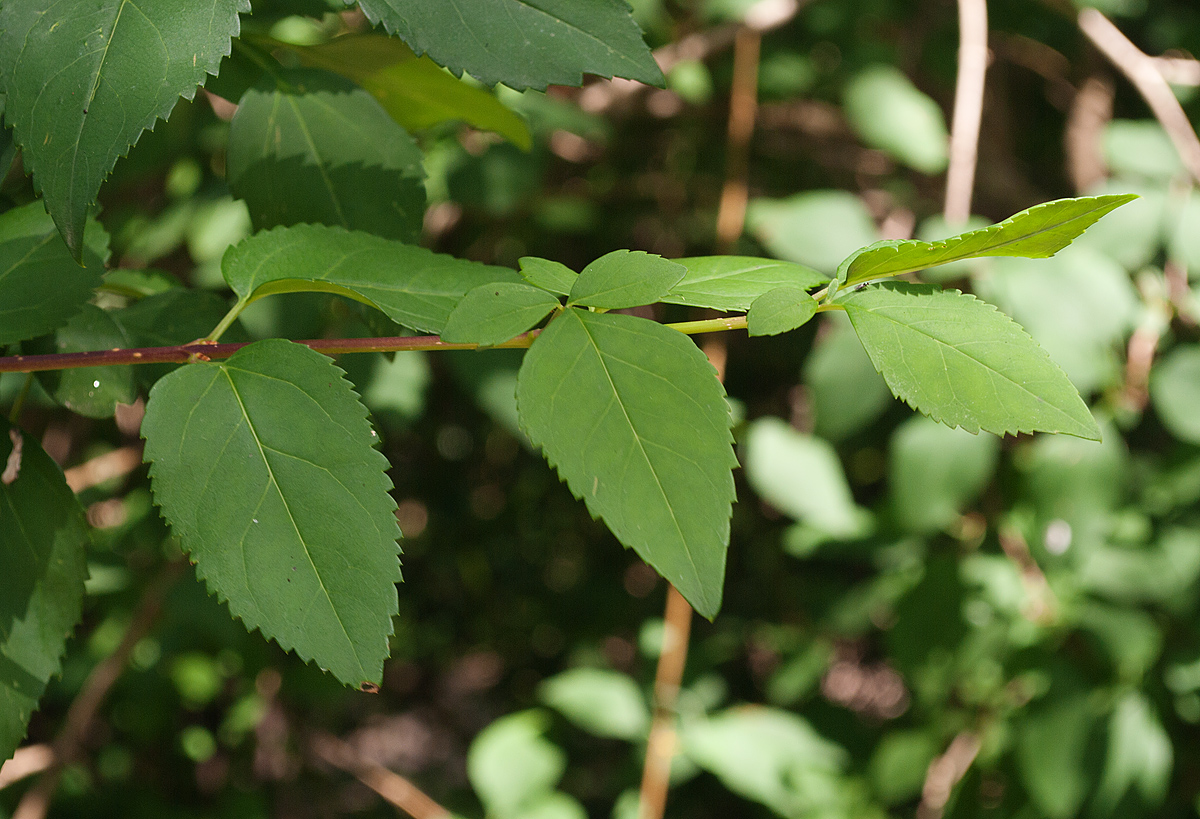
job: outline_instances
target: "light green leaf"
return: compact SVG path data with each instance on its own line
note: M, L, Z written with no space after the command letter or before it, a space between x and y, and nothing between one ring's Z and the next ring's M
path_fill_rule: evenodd
M542 289L522 283L497 282L476 287L469 291L451 312L441 334L444 340L453 343L474 343L487 346L501 343L529 330L560 305L555 296Z
M552 293L563 296L569 295L579 275L561 263L536 257L522 257L519 262L521 276L530 284Z
M504 105L492 93L459 80L426 57L417 57L400 39L379 34L367 33L341 36L321 45L306 47L276 42L271 44L295 52L303 65L332 71L355 82L374 97L397 123L410 132L424 129L450 120L460 120L475 128L497 133L524 150L530 150L531 138L528 127L522 118Z
M878 242L849 256L838 266L838 279L848 285L886 276L893 276L951 262L983 256L1015 256L1029 258L1046 258L1054 255L1107 213L1137 197L1132 193L1050 201L1025 210L1000 223L935 242L925 242L914 240Z
M605 77L622 77L658 86L665 82L624 0L592 0L584 4L573 0L456 0L451 4L431 4L422 0L364 0L360 4L368 18L404 40L418 54L428 53L433 60L460 75L464 70L488 85L500 82L512 88L544 88L549 84L579 86L584 72Z
M844 306L871 360L895 395L935 420L973 432L983 429L998 434L1038 431L1059 432L1099 441L1100 429L1066 376L1022 329L990 305L955 290L940 290L931 285L891 282L845 293L837 302Z
M621 309L655 303L683 278L686 271L681 265L641 251L617 250L600 257L586 266L572 286L567 304L610 309Z
M1174 760L1171 740L1151 704L1140 691L1131 691L1119 702L1110 719L1107 756L1103 773L1094 796L1094 815L1101 816L1113 815L1126 793L1136 789L1142 803L1152 811L1162 804L1168 789Z
M957 520L962 507L977 496L991 478L999 452L999 442L995 437L973 435L960 429L953 429L918 415L911 418L898 428L889 441L889 481L895 514L900 525L909 530L922 533L933 532L948 526Z
M1086 755L1089 738L1096 720L1092 698L1084 694L1072 694L1052 699L1042 706L1032 708L1020 719L1017 730L1016 759L1023 784L1037 808L1050 819L1069 819L1076 816L1085 798L1094 785L1093 776L1087 765Z
M769 291L756 299L752 304L747 314L749 336L775 335L793 330L807 323L816 313L818 305L817 301L805 291L794 287L781 287Z
M86 211L115 163L159 117L166 117L180 96L190 100L209 74L216 74L221 57L230 54L231 38L239 33L238 12L250 12L249 0L197 0L181 3L171 0L27 0L0 4L0 91L8 94L4 119L14 127L16 141L22 146L25 165L43 192L46 206L76 259L81 257Z
M899 161L925 174L936 174L945 170L948 163L949 136L941 109L935 101L916 88L904 74L891 65L877 65L864 69L851 79L844 93L844 109L850 125L866 144L884 151Z
M83 266L76 263L58 235L53 222L40 202L35 201L0 214L0 345L22 340L50 332L78 313L101 281L104 270L103 258L90 248L85 248ZM95 226L88 238L97 235ZM45 286L52 280L54 287Z
M32 437L0 421L0 469L6 473L0 484L0 586L0 761L10 758L26 733L28 723L51 677L58 674L65 644L81 614L87 568L85 563L88 532L83 510L66 483L63 473ZM20 442L20 455L14 455L14 439Z
M779 200L759 199L750 201L747 211L747 228L771 254L824 272L836 270L840 261L856 250L877 240L879 233L869 212L860 198L846 191L820 190L800 194Z
M39 381L49 394L63 406L79 414L95 418L109 418L113 416L116 403L132 404L137 395L131 366L88 367L38 373ZM52 335L27 344L30 353L69 353L130 347L129 338L107 311L87 303L82 311Z
M893 397L886 383L876 370L845 315L833 311L825 313L815 345L803 368L804 383L812 400L815 434L828 440L838 442L861 430L879 418L893 403Z
M616 671L593 668L578 668L563 672L543 682L539 688L539 698L584 729L597 736L636 741L645 740L650 724L650 714L643 693L629 676Z
M598 314L568 308L540 334L523 360L516 394L522 427L593 515L602 517L619 540L642 557L681 592L698 612L711 619L720 607L734 487L731 472L736 463L731 444L729 408L723 390L705 356L688 337L652 321L619 314Z
M885 804L892 805L907 801L920 795L928 772L928 767L941 750L938 739L929 732L917 730L902 730L885 733L871 757L869 771L874 790Z
M736 310L748 310L754 300L769 291L781 287L790 287L804 290L829 282L829 277L797 263L762 258L729 256L678 258L675 263L685 266L685 276L661 300L668 303L695 306L727 311Z
M386 459L372 446L376 438L367 421L366 412L332 361L305 346L269 339L245 347L225 362L188 364L165 377L152 389L142 429L155 499L211 589L227 602L233 614L306 660L313 660L348 685L380 680L397 602L395 583L400 581L396 522Z
M1157 121L1151 119L1137 120L1114 119L1105 125L1101 140L1105 162L1111 175L1141 177L1159 184L1167 182L1173 177L1186 173L1178 152L1167 133Z
M440 333L452 309L468 291L479 285L502 281L520 281L518 274L511 269L472 262L368 234L319 225L298 225L257 233L227 251L222 261L223 276L243 305L273 293L313 291L339 293L377 307L395 322L419 331Z
M467 773L471 783L490 815L504 818L520 816L522 810L535 804L551 793L566 769L565 753L542 736L549 725L547 716L543 711L530 710L502 717L480 732L472 743L467 755Z
M1165 427L1178 439L1191 443L1200 443L1200 414L1196 410L1200 405L1200 345L1186 344L1173 349L1157 362L1152 370L1150 384L1150 393L1154 408Z
M384 237L411 241L419 237L424 211L423 156L415 142L366 91L340 76L318 69L278 69L243 95L230 125L226 178L233 194L246 201L255 229L309 222L367 231Z

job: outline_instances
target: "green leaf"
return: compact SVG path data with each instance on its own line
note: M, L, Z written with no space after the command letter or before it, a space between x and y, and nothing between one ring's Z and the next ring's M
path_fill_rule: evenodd
M748 334L752 336L775 335L793 330L807 323L816 313L818 305L817 301L805 291L794 287L781 287L769 291L756 299L752 304L747 314L748 326Z
M543 682L539 687L539 696L541 700L561 713L582 728L597 736L635 741L645 740L650 724L650 714L643 693L629 676L616 671L593 668L576 668L561 673Z
M1046 258L1054 255L1107 213L1137 197L1133 193L1057 200L1038 205L1021 212L1000 223L935 242L911 240L878 242L849 256L838 266L838 279L849 285L886 276L893 276L951 262L983 256L1013 256L1029 258Z
M227 251L222 260L222 273L242 305L274 293L314 291L339 293L377 307L395 322L419 331L439 333L452 310L467 292L479 285L503 281L520 281L518 274L511 269L472 262L368 234L319 225L298 225L257 233Z
M81 257L86 211L115 163L159 117L166 118L180 96L190 100L209 74L216 74L221 57L230 54L231 38L239 33L238 12L250 12L249 0L198 0L182 3L171 0L27 0L0 4L0 91L7 94L5 120L12 125L26 165L44 194L46 206L76 259Z
M893 403L892 394L883 378L879 375L856 335L847 317L834 311L825 313L813 350L805 362L803 370L804 383L811 398L814 417L814 433L832 442L839 442L860 431L884 414Z
M866 144L884 151L899 161L925 174L936 174L945 170L948 163L949 136L941 109L935 101L917 89L905 75L891 65L876 65L865 69L850 80L844 94L844 109L850 125Z
M368 33L341 36L323 44L307 47L275 42L274 46L287 48L297 54L302 64L335 72L355 82L374 97L397 123L410 132L424 129L450 120L460 120L477 129L495 132L524 150L530 150L531 138L528 127L522 118L504 105L491 93L457 79L427 57L418 57L399 39L378 34Z
M278 69L242 97L230 126L226 177L233 194L245 200L256 229L310 222L362 230L392 239L413 240L419 235L425 206L423 156L412 137L394 121L371 95L343 77L318 69Z
M58 673L68 637L80 617L87 569L85 561L88 532L83 510L66 483L63 473L32 437L4 422L0 422L0 507L0 586L0 761L10 758L26 733L28 722L52 676ZM14 455L14 439L20 441L20 456Z
M0 214L0 345L30 338L50 332L78 313L101 281L104 270L103 259L90 248L85 249L83 266L76 263L58 235L53 222L40 202L35 201ZM54 287L46 287L47 282L54 282Z
M519 262L521 276L530 284L552 293L563 296L568 295L578 278L578 274L561 263L536 257L522 257Z
M734 487L730 470L737 464L731 445L729 408L723 390L705 356L688 337L652 321L619 314L598 314L568 308L540 334L523 360L516 392L522 427L593 515L602 517L618 539L641 556L684 595L698 612L711 619L720 607Z
M311 659L346 683L379 682L397 603L395 583L401 580L396 540L399 536L385 458L372 446L376 439L366 420L366 412L332 361L304 346L281 340L266 340L245 347L225 362L190 364L162 378L151 392L142 429L155 499L212 591L227 601L233 614L307 661Z
M572 0L456 0L451 4L431 4L422 0L363 0L360 5L372 23L381 23L391 33L401 37L418 54L425 54L460 75L464 70L489 86L500 82L512 88L545 88L548 84L580 86L583 72L605 77L622 77L661 87L665 81L624 0L591 0L585 4Z
M1128 693L1116 706L1109 722L1108 751L1103 774L1094 794L1093 815L1102 816L1114 815L1126 793L1136 789L1142 803L1152 810L1163 804L1169 786L1174 758L1172 743L1153 707L1142 692L1134 690Z
M502 717L480 732L472 743L467 755L467 773L471 783L490 815L501 817L514 817L552 792L566 770L566 756L559 748L545 739L543 735L548 726L547 713L531 710Z
M791 287L804 290L829 282L829 277L807 267L795 263L763 258L728 256L677 258L674 263L683 265L687 271L683 279L673 287L661 300L668 303L689 305L726 311L747 310L755 299L773 289L780 287Z
M910 800L920 795L928 772L928 766L940 752L939 741L931 732L916 730L892 731L884 734L871 757L869 768L870 777L875 791L886 805L893 805Z
M79 414L95 418L111 418L117 403L132 404L137 395L132 367L115 365L42 372L37 374L41 384L51 396L63 406ZM85 304L83 311L57 330L54 335L25 345L31 353L69 353L130 347L128 336L108 312L91 304Z
M999 452L999 442L995 437L972 435L960 429L953 429L918 415L914 416L897 428L889 442L889 481L896 517L902 528L921 533L933 532L948 526L958 519L962 507L977 496L991 478Z
M521 283L497 282L476 287L469 291L452 311L441 334L444 340L453 343L474 343L487 346L501 343L529 330L560 305L555 296L542 289Z
M940 290L931 285L891 282L846 293L840 299L876 369L882 374L894 394L935 420L973 432L983 429L998 434L1039 431L1058 432L1099 441L1100 429L1066 376L1022 329L990 305L955 290Z
M1155 411L1168 431L1180 440L1195 444L1200 442L1200 414L1196 411L1200 403L1200 345L1186 344L1175 348L1157 362L1152 370L1150 384L1150 394Z
M870 213L859 197L845 191L819 190L796 195L781 200L755 199L749 203L747 211L747 228L769 252L782 258L808 266L819 271L832 273L847 255L880 237Z
M1016 748L1016 759L1023 784L1037 808L1050 819L1068 819L1077 815L1084 800L1094 785L1092 773L1087 764L1088 741L1096 720L1092 698L1085 694L1075 693L1053 699L1023 715L1018 724Z
M224 317L229 307L227 299L211 291L174 287L168 290L147 296L124 308L113 311L109 314L123 329L134 347L168 346L186 344L206 336ZM143 364L132 368L140 383L148 387L164 375L180 366L176 364ZM234 332L227 333L223 338L227 341L247 340L239 325L235 325Z
M684 277L686 270L680 265L641 251L618 250L609 253L588 264L575 281L569 294L568 305L580 305L605 309L619 309L647 305L656 302Z

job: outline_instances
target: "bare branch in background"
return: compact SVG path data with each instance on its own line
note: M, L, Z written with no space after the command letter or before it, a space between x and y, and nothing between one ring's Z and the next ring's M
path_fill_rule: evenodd
M944 210L944 217L949 224L962 224L969 218L973 194L988 56L988 28L986 0L958 0L960 36L955 101L950 139L949 160Z
M331 734L321 733L312 738L309 746L314 756L326 763L353 775L390 804L414 819L449 819L451 813L414 785L410 780L374 761L364 757L350 744Z

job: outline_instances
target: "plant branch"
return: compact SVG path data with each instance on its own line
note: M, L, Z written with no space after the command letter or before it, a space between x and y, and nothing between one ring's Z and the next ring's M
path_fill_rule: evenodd
M949 161L944 210L945 220L951 224L963 224L969 217L977 164L978 146L988 59L988 25L986 0L958 0L960 38L955 98L949 152Z
M331 734L319 733L310 740L309 747L314 756L326 763L351 774L389 803L415 819L450 819L451 813L414 785L411 781L380 764L364 757L350 744Z

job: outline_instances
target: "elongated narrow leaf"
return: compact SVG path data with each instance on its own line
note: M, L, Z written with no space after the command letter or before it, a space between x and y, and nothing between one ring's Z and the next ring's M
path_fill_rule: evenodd
M189 364L161 379L151 393L142 427L155 499L212 591L227 601L233 614L306 660L312 660L346 683L379 682L397 603L395 583L401 580L396 542L399 536L385 458L371 445L376 440L363 407L332 361L304 346L269 339L247 346L225 362Z
M559 262L535 257L523 257L519 260L520 272L523 279L533 285L554 294L565 296L569 294L579 274Z
M937 421L975 433L981 429L998 434L1039 431L1064 433L1099 441L1100 429L1068 379L1026 332L991 305L954 290L941 290L933 286L894 282L856 290L839 298L876 369L882 374L894 394Z
M88 533L83 511L68 486L61 470L32 437L0 421L0 544L0 655L0 762L9 758L24 737L29 720L50 678L58 673L67 638L80 617L86 575L85 549Z
M682 266L655 255L639 251L618 250L609 253L588 264L573 284L567 303L607 309L619 309L655 303L683 278L686 271Z
M13 125L17 142L22 146L24 161L44 194L46 206L76 259L81 256L86 210L116 162L158 118L167 116L179 97L191 99L208 74L216 74L220 59L231 51L231 38L239 33L238 13L251 11L247 0L23 0L0 5L0 90L8 94L4 120Z
M297 225L255 234L227 251L222 261L223 276L243 303L271 293L317 291L341 293L377 307L396 322L419 331L440 333L452 309L468 291L479 285L502 281L520 281L519 275L511 269L472 262L368 234L319 225Z
M521 426L593 515L602 517L615 535L673 584L704 617L713 618L720 606L734 486L730 470L737 464L731 445L729 409L722 388L706 358L688 337L654 322L621 314L597 314L569 308L540 334L525 357L518 379L517 395Z
M421 152L410 135L394 121L371 95L343 77L318 69L281 69L266 77L242 97L230 126L227 175L232 193L246 201L254 226L259 229L309 222L362 230L393 239L414 240L420 233L425 201Z
M529 330L560 304L555 296L541 289L526 284L498 282L477 287L468 292L451 313L441 334L445 341L489 345L499 344Z
M816 313L818 304L812 296L803 290L792 287L781 287L769 291L756 299L752 304L747 314L748 334L752 336L773 335L796 329L809 321Z
M34 337L54 330L80 311L101 281L104 270L103 258L91 248L85 248L84 266L76 264L41 202L33 202L0 214L0 345Z
M672 261L685 267L686 275L660 300L668 303L689 305L727 311L748 309L754 300L769 291L779 287L792 287L804 290L829 282L829 277L803 265L772 259L730 256L679 258Z
M465 71L490 86L498 82L513 88L544 88L549 84L580 86L584 72L605 77L622 77L661 86L664 78L644 41L625 0L456 0L444 3L431 3L426 0L362 0L360 6L373 23L382 23L389 32L402 38L418 54L428 53L433 60L459 74Z
M1054 255L1107 213L1137 197L1133 193L1058 200L1041 204L1021 212L1000 223L935 242L911 240L878 242L850 255L838 268L838 279L850 285L876 278L897 275L951 262L983 256L1013 256L1031 258L1046 258Z
M342 36L321 45L306 47L277 42L272 45L294 51L304 65L335 72L355 82L372 95L395 120L408 131L420 130L446 121L460 120L476 128L496 132L522 149L528 150L532 139L525 121L488 91L468 84L450 74L427 57L417 57L400 39L379 34L368 33Z

